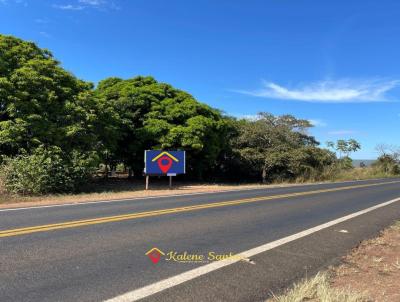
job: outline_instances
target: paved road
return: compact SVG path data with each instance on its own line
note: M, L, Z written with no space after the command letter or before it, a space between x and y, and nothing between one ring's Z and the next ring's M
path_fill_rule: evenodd
M266 189L260 189L156 198L67 206L12 210L0 210L0 301L102 301L116 297L113 301L128 301L140 293L148 301L263 301L271 292L278 292L306 274L311 274L335 262L361 240L373 236L381 229L400 217L400 201L392 201L400 197L400 179L391 179ZM165 252L174 251L207 256L209 252L221 254L249 252L240 255L252 255L243 261L232 261L230 265L219 265L226 262L182 262L166 261L164 255L156 265L144 254L154 246ZM340 220L336 220L354 213L359 214ZM382 207L387 200L393 202ZM335 223L324 225L331 220Z

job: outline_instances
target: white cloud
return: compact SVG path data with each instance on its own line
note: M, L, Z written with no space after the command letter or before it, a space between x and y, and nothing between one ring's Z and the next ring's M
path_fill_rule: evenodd
M86 7L79 5L65 4L67 5L53 5L53 8L55 8L63 10L82 10Z
M237 117L240 119L245 119L251 121L256 121L260 119L260 116L256 114L254 115L246 114L248 115L242 115Z
M79 0L80 3L87 5L97 6L105 4L106 1L102 0Z
M331 131L327 133L330 135L347 135L359 133L357 131L353 130L334 130L336 131Z
M115 10L119 10L121 8L112 1L102 0L77 0L73 3L71 3L60 5L53 5L54 8L65 10L77 10L75 11L82 10L92 8L104 11L106 11L109 9Z
M400 80L387 80L381 79L359 80L343 79L341 80L327 80L300 85L294 88L290 88L271 82L264 81L261 89L252 91L234 90L237 92L259 97L274 99L280 99L310 102L333 103L345 103L368 102L378 102L387 101L385 94L394 88L400 85Z
M34 20L36 23L41 24L45 24L49 23L49 21L45 19L38 18Z
M44 31L40 31L39 34L43 36L44 37L49 38L52 36L50 34Z
M309 122L315 127L326 127L327 125L327 123L319 119L308 119Z
M28 3L24 0L0 0L0 4L5 4L5 5L11 2L22 5L27 6L28 6Z
M244 114L231 113L227 115L230 115L239 119L244 119L252 121L255 121L259 119L259 115L257 114L245 114Z

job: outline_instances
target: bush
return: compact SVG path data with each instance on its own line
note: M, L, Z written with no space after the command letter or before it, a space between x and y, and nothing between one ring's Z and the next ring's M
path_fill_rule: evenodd
M94 170L96 162L96 158L90 154L80 154L76 152L72 152L69 156L65 155L60 148L56 147L46 148L40 147L31 154L23 154L13 158L5 158L1 168L1 175L3 184L7 192L11 193L28 194L35 194L58 193L76 191L89 180Z
M392 175L399 175L400 173L400 166L398 162L394 156L392 155L381 155L373 165L374 168L379 171L385 174Z
M346 170L350 170L354 168L352 159L350 157L346 156L338 160L338 163L341 169Z

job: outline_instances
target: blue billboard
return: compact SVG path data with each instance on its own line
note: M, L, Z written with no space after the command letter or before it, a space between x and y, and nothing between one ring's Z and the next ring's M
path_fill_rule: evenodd
M144 172L148 175L167 175L174 176L178 174L185 174L185 151L175 151L153 150L145 150L145 167Z

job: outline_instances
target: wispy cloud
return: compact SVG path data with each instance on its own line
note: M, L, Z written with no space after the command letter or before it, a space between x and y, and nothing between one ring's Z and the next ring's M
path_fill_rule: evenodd
M40 31L39 34L43 36L44 37L49 38L52 36L50 34L44 31Z
M371 79L367 80L362 80L342 79L340 80L327 80L299 85L292 88L287 87L271 82L264 81L261 89L251 91L245 90L234 90L237 92L259 97L271 99L276 99L291 100L309 102L334 103L346 103L369 102L380 102L387 101L386 93L391 90L400 85L400 80Z
M66 4L64 5L53 5L53 8L64 10L82 10L86 7L80 5Z
M239 119L244 119L254 121L258 120L260 118L259 114L249 114L233 113L228 113L228 115L235 117Z
M97 6L102 5L106 3L106 1L102 0L79 0L79 2L85 5Z
M260 119L260 116L257 114L253 115L249 114L245 115L238 116L239 119L243 119L251 121L256 121Z
M105 11L109 9L115 10L119 10L119 6L114 3L114 1L102 0L76 0L73 2L60 5L53 5L53 8L55 8L63 10L73 10L77 11L91 8Z
M359 131L351 130L334 130L336 131L331 131L327 133L330 135L346 135L357 134L358 132Z
M327 123L319 119L308 119L309 122L315 127L326 127L327 125Z
M46 19L45 19L38 18L34 20L35 23L42 24L46 24L50 22Z
M0 0L0 4L7 4L11 2L25 6L29 6L28 5L27 1L23 0Z

